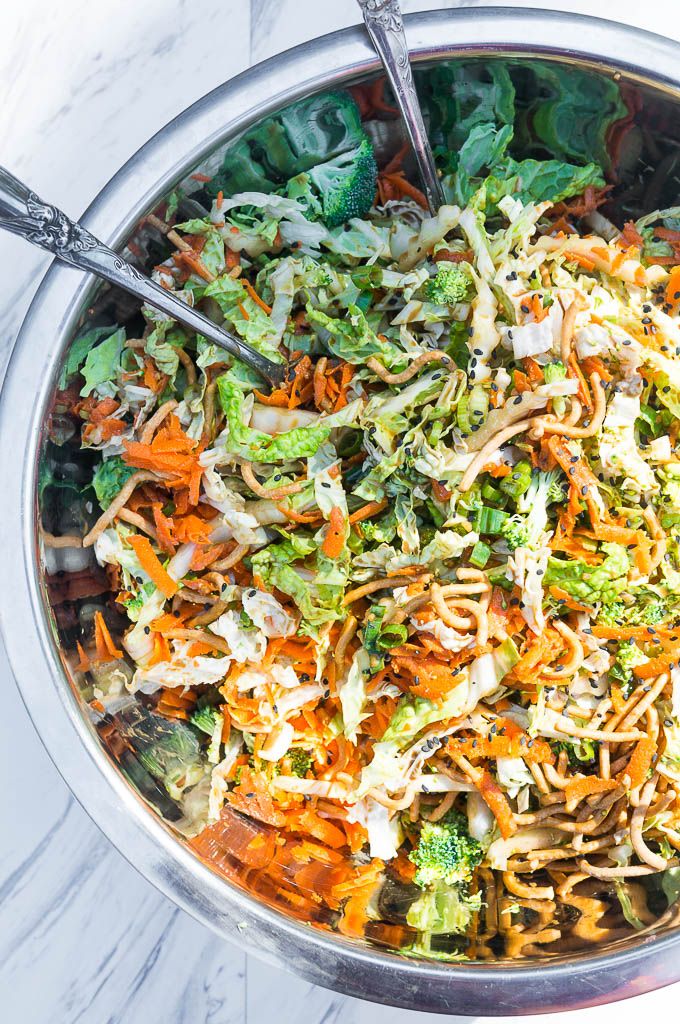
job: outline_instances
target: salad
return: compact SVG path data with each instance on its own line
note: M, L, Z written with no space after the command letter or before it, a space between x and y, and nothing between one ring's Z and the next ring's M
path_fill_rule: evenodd
M511 955L530 954L555 937L555 900L575 901L584 879L615 893L629 927L651 924L639 883L656 879L669 904L676 897L680 825L680 462L676 454L680 400L680 208L615 225L601 211L609 196L607 152L567 153L552 159L515 159L512 118L475 119L455 142L441 129L439 151L448 203L432 218L401 151L380 172L361 118L376 89L354 98L337 93L302 101L247 134L205 184L213 205L201 215L179 220L174 200L146 220L160 245L153 278L275 360L293 360L287 384L270 394L249 369L150 308L131 326L98 325L77 337L63 370L61 404L79 424L81 447L92 457L91 514L81 546L91 551L112 595L78 638L78 663L94 718L102 728L114 720L137 741L124 766L133 780L189 837L198 852L229 874L243 863L286 890L291 912L308 915L305 892L339 931L361 937L381 915L375 895L390 883L406 894L396 918L401 949L432 956L493 955L483 936L493 916L509 919L528 903L540 924L514 930ZM321 162L312 126L322 113L333 128ZM64 538L45 533L44 544L64 547ZM598 914L584 916L596 940Z

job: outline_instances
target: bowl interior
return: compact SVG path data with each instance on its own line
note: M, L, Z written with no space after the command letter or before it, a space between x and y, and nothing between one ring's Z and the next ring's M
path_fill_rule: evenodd
M342 893L341 886L350 851L317 849L304 864L282 855L276 828L227 810L219 823L196 834L205 809L206 783L168 785L173 754L190 740L182 723L156 713L157 697L124 696L125 669L120 662L96 664L84 671L82 649L92 645L94 614L100 610L115 641L128 624L123 609L113 601L111 576L94 561L92 550L55 543L54 537L84 534L99 514L89 485L98 452L81 450L72 390L64 373L56 383L43 426L39 478L35 496L42 530L39 551L44 604L69 687L103 752L145 803L149 814L160 817L184 847L227 881L285 915L358 943L398 952L417 950L417 936L405 921L416 890L389 868L376 876L366 872L366 888ZM592 159L603 165L612 188L603 212L619 225L656 208L675 204L680 190L680 122L677 97L666 88L622 71L582 61L501 54L465 55L419 66L416 74L433 141L441 153L458 148L475 124L490 120L513 127L512 155L517 159L552 158L582 164ZM464 954L468 959L496 963L581 957L596 950L625 948L644 936L674 930L678 917L674 904L680 885L640 881L629 885L632 908L623 909L613 884L585 878L573 884L556 885L554 899L536 900L506 890L501 876L483 870L480 881L485 906L473 938L439 935L431 953L444 958ZM171 193L156 196L150 209L161 217L176 209L180 221L205 214L218 190L229 192L276 185L276 121L270 117L265 123L256 120L189 170ZM391 105L370 82L357 82L353 89L383 167L405 142ZM100 286L91 294L77 331L114 323L126 326L128 337L137 337L142 323L135 302L119 291ZM127 239L126 256L148 270L168 255L167 241L143 219ZM333 125L326 99L309 109L313 129L332 139ZM368 922L357 912L362 901L372 904ZM290 174L305 168L291 165ZM531 881L546 882L538 873Z

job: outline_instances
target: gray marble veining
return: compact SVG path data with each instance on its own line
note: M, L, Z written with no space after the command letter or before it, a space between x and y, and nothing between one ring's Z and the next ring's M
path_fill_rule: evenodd
M153 889L117 852L76 803L44 751L27 717L0 647L0 679L4 694L0 724L0 777L3 781L0 853L0 1020L9 1024L193 1024L337 1024L423 1024L432 1017L368 1004L323 990L249 957L212 935ZM157 128L198 97L247 66L299 42L361 20L353 0L127 0L61 0L23 0L4 12L0 43L0 161L77 217L108 178ZM24 312L49 260L17 238L0 235L0 379ZM668 1018L678 994L678 987L617 1005L552 1017L553 1024L600 1024L637 1022L641 1014ZM600 0L597 13L680 36L671 19L677 0L657 0L646 7L633 0ZM453 0L404 0L405 11L461 6ZM552 0L550 7L593 13L592 0ZM524 6L546 6L536 0L523 0Z

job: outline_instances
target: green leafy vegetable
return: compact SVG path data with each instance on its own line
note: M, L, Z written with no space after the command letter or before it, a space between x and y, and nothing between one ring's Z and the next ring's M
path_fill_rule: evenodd
M72 377L77 373L90 351L102 338L106 338L117 332L117 327L110 325L101 327L96 327L78 335L71 345L59 379L59 388L64 390Z
M98 501L103 511L107 508L120 491L128 479L137 471L135 467L127 465L120 456L114 456L99 463L95 470L92 483Z
M245 393L232 375L224 374L218 378L218 393L221 405L226 417L229 430L226 445L228 450L256 462L270 463L308 457L314 454L330 435L330 427L324 425L295 428L274 436L252 429L244 423L244 409Z
M361 365L371 356L376 356L389 369L402 368L406 362L406 355L395 345L378 337L369 325L364 314L356 305L349 305L347 318L335 319L308 304L307 309L307 317L311 325L323 331L322 339L324 344L333 355L352 363Z
M545 576L545 587L557 585L578 601L590 605L600 602L608 603L614 600L626 587L629 569L629 559L625 548L618 544L604 543L601 548L607 554L601 565L593 566L579 560L549 558Z
M120 368L120 360L126 338L125 328L119 328L109 335L107 339L89 350L81 371L85 381L80 393L85 398L101 385L112 381L116 378Z
M634 687L633 668L644 663L649 660L633 640L619 644L614 664L610 670L610 677L615 679L621 684L624 696L627 698Z

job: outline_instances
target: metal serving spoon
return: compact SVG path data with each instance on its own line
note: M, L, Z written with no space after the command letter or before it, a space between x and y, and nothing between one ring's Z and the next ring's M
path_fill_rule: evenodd
M446 202L436 168L433 154L426 132L421 109L414 83L399 0L357 0L368 32L382 64L400 110L419 168L430 212L435 215Z
M251 367L273 388L279 387L287 377L289 365L274 363L148 278L117 253L104 244L78 223L70 220L62 211L42 200L24 184L0 165L0 228L21 236L35 245L52 253L63 262L75 268L95 275L125 290L152 307L170 316L179 323L204 337Z

